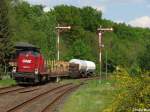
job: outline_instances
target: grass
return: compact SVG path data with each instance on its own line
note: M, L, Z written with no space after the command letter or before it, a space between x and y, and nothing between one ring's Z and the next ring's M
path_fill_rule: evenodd
M15 80L11 79L12 78L8 78L6 79L0 80L0 87L5 87L9 86L16 85L16 84Z
M101 112L110 105L111 105L113 101L114 101L116 96L121 92L123 91L117 89L113 86L115 81L114 80L104 81L103 80L100 84L98 80L92 80L87 82L89 83L83 86L78 90L70 96L69 100L65 103L64 108L60 111L63 112Z
M76 84L80 84L81 82L81 80L77 79L63 79L59 82L62 84L71 83Z

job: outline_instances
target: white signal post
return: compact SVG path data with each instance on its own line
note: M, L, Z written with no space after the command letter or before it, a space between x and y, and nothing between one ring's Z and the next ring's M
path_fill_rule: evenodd
M60 58L60 32L65 29L66 29L70 30L71 28L71 26L61 26L58 24L57 28L56 26L57 32L57 59L59 62ZM60 79L58 75L57 77L57 81L55 82L59 82Z
M113 28L101 28L101 27L97 29L99 38L99 56L100 70L100 75L99 73L100 77L100 81L101 83L102 75L102 48L104 48L104 44L102 44L102 35L105 31L106 32L110 31L108 32L113 31Z
M58 24L57 28L56 26L57 32L57 59L59 62L60 58L60 48L59 50L60 46L60 31L64 29L66 29L70 30L71 28L71 26L61 26Z

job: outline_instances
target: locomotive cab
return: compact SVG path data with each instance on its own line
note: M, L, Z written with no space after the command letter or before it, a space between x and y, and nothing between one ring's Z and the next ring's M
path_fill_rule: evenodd
M32 82L36 83L40 82L43 74L45 73L44 59L40 52L39 48L38 48L31 46L25 46L27 47L23 46L25 47L18 47L22 49L19 52L18 56L16 60L17 66L14 66L12 70L13 77L17 82L18 83L31 83L29 82L34 83Z

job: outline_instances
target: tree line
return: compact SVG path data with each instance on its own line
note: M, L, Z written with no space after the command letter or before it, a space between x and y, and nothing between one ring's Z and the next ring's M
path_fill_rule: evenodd
M56 59L56 31L55 27L59 24L63 26L64 25L69 25L73 27L70 31L61 32L60 58L67 61L73 58L85 59L94 61L99 67L98 56L99 49L98 46L98 36L96 32L98 27L102 26L103 27L113 27L114 31L110 33L105 33L103 40L105 47L103 50L103 65L106 63L105 58L106 51L108 55L108 65L109 71L113 71L116 66L120 65L127 69L131 74L138 74L145 70L150 70L150 61L149 63L150 57L150 29L146 28L134 28L130 26L123 23L116 23L112 21L102 18L102 12L95 9L91 7L87 7L79 8L74 6L70 6L64 5L56 6L48 12L44 12L43 9L44 7L40 5L30 5L29 3L19 0L9 0L7 3L5 0L1 0L0 3L0 64L0 71L4 71L5 66L9 62L5 60L10 58L13 49L12 45L19 41L28 42L37 46L41 48L41 50L44 55L46 59Z

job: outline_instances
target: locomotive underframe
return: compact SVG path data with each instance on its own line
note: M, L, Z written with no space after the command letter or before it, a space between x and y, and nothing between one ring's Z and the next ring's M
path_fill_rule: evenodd
M17 83L21 84L25 84L28 83L26 84L33 83L38 83L40 81L39 78L39 74L29 73L22 73L16 72L18 73L13 73L13 77L17 82Z

